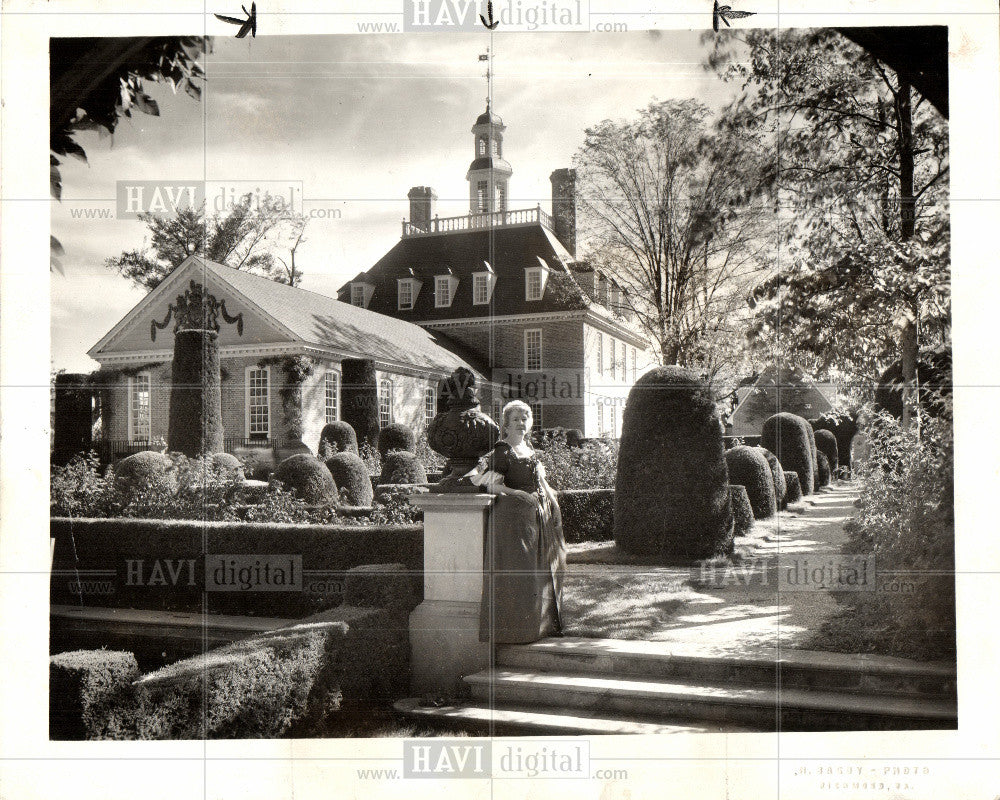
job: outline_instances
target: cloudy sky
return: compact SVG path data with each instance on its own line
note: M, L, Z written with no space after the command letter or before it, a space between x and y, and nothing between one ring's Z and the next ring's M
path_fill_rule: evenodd
M304 210L336 210L340 217L311 220L296 262L305 272L303 288L330 294L356 273L369 267L400 238L400 221L408 215L406 192L414 185L431 185L439 195L438 213L443 216L468 212L466 170L473 154L470 126L485 107L485 65L476 59L488 43L487 35L446 33L376 36L220 38L204 61L208 77L201 103L158 84L150 88L162 114L123 119L113 137L79 134L90 163L65 162L62 203L53 203L52 231L66 249L65 276L52 275L52 366L86 372L98 366L85 354L144 294L104 266L105 258L142 246L146 228L138 221L85 218L86 209L113 209L117 180L201 180L227 182L249 192L258 184L271 191L287 182L302 187ZM550 171L570 164L587 127L607 118L627 118L654 99L695 97L717 108L735 91L700 67L707 48L699 43L701 32L643 32L623 33L509 33L495 36L494 107L506 123L505 156L513 168L509 208L550 206Z

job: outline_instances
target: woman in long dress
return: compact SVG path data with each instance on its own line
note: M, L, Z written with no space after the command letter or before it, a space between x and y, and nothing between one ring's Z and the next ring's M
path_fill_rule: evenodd
M502 413L501 439L487 459L486 468L472 480L497 497L490 511L484 560L484 583L480 622L480 640L501 643L527 643L550 635L561 635L560 601L565 564L565 547L558 504L528 438L533 422L530 406L516 399L505 406Z

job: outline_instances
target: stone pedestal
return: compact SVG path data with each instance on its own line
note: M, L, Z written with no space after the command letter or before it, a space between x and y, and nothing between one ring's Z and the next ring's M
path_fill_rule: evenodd
M489 643L479 641L479 620L483 581L484 536L487 510L495 498L488 494L430 493L411 496L410 502L424 512L424 600L410 615L410 637L412 662L412 690L418 694L455 694L462 688L461 676L488 668L490 657Z

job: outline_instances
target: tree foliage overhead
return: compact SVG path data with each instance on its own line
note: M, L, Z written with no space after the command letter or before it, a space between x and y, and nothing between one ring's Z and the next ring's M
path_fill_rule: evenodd
M750 299L756 313L752 333L758 342L780 340L783 348L815 356L821 371L838 370L869 381L898 356L915 362L917 348L946 340L950 326L949 276L950 244L947 213L948 135L946 119L901 76L834 30L747 31L739 44L731 34L718 37L709 65L745 90L726 112L733 125L774 126L777 146L779 199L787 211L781 259L775 274L760 283Z
M710 378L717 365L712 362L733 338L735 316L744 304L747 283L759 268L769 215L758 202L774 180L773 163L756 128L710 125L708 109L694 99L653 102L632 121L604 121L586 131L585 143L575 158L581 207L582 227L596 266L613 275L628 291L629 303L659 351L662 363L693 367Z
M122 252L119 256L106 259L106 266L119 272L139 287L152 290L190 255L196 254L237 269L244 269L289 285L298 285L303 273L292 264L291 270L275 253L284 246L292 249L292 260L306 226L306 219L288 207L283 198L266 194L260 198L248 193L226 211L207 216L203 206L198 209L179 208L171 218L142 212L136 216L147 225L150 240L141 248Z

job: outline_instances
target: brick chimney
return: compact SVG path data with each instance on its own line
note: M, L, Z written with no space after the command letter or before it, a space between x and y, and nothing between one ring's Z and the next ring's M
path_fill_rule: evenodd
M409 220L410 224L424 231L430 231L431 225L435 212L435 203L438 198L431 187L423 186L411 187L408 193L410 204L410 211Z
M551 172L550 179L552 190L552 214L555 236L575 259L576 253L576 170L571 168L562 168Z

